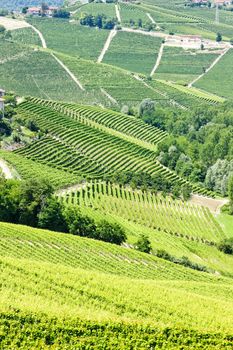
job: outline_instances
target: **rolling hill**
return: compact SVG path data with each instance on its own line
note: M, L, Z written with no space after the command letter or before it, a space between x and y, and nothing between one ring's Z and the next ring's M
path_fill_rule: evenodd
M231 350L233 342L233 215L233 175L232 64L233 12L223 5L219 10L219 24L215 21L216 8L206 6L190 6L182 0L148 0L110 3L50 0L47 5L63 6L70 14L69 19L23 15L17 11L23 6L39 6L38 1L0 1L0 6L17 12L0 18L0 25L5 23L7 30L0 33L0 95L3 88L7 92L0 101L0 244L1 278L0 309L0 349L85 350L119 349L126 350ZM111 29L104 29L103 23L115 19ZM84 16L89 17L88 26L81 23ZM117 242L112 237L117 234L122 236Z

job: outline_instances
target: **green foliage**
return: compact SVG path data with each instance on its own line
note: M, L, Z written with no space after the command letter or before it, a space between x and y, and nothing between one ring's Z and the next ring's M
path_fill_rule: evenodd
M106 220L103 220L98 223L97 230L96 235L97 233L97 239L107 242L112 243L119 245L124 242L125 242L127 237L126 236L124 229L119 225L115 223L110 223Z
M230 213L231 214L233 215L233 176L231 176L230 180L229 178L228 191L230 201L229 205Z
M94 220L87 216L86 215L82 215L78 207L67 207L64 212L64 216L68 229L69 232L75 235L92 238L95 238L96 228L96 226Z
M226 254L233 255L233 238L228 238L230 239L225 239L221 241L218 245L218 249Z
M148 237L142 234L139 238L137 242L136 243L136 249L142 252L150 254L149 253L151 252L152 246L151 248L151 243Z
M49 198L44 201L44 202L42 207L38 215L38 227L47 229L59 232L66 232L67 230L67 224L64 217L63 212L63 207L60 203L59 204L55 198Z

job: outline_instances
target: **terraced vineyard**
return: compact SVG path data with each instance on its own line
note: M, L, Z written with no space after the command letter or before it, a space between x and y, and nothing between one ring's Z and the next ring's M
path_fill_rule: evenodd
M18 108L18 112L22 118L29 118L35 121L42 131L47 132L47 136L35 142L24 148L15 151L17 154L53 167L79 175L89 176L96 178L102 177L106 174L122 171L144 172L153 175L159 174L168 180L176 182L182 185L186 183L186 180L182 179L174 173L160 164L156 159L155 152L150 148L156 147L156 143L160 141L166 135L158 129L149 127L140 122L136 122L137 128L133 122L126 126L125 122L120 114L114 114L115 118L120 118L119 123L113 123L107 124L105 117L109 112L98 111L90 107L78 107L69 109L65 105L32 99L21 104ZM211 193L206 190L192 184L193 191L204 194ZM101 113L101 117L97 117L95 122L94 113ZM131 117L124 117L131 121ZM102 122L97 122L103 118Z
M62 201L67 204L72 204L91 208L95 211L97 210L105 216L111 214L116 215L129 221L163 232L168 232L169 234L187 238L187 239L205 242L211 244L220 240L225 235L207 208L195 206L178 200L174 200L153 194L149 192L135 191L125 188L121 186L103 182L92 182L79 190L72 192L69 191L61 196Z

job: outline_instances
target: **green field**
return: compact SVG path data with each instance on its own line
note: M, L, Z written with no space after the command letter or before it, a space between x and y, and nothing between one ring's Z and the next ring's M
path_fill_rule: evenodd
M233 51L231 48L216 65L207 74L194 84L195 87L200 88L209 92L214 93L231 100L232 99L233 77L233 66L232 68Z
M120 67L129 71L141 73L149 76L157 59L159 49L161 45L161 39L134 33L121 32L119 31L113 40L108 51L104 58L104 62L112 65Z

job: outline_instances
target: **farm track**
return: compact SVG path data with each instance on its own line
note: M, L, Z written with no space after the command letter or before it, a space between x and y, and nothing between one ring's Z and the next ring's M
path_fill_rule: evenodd
M206 71L193 80L192 82L188 84L189 89L190 88L198 81L204 76L212 69L214 68L214 67L222 58L230 49L231 48L226 48L221 54L221 55L217 57L217 58Z
M111 42L115 36L116 36L117 32L114 28L113 30L111 30L107 39L103 48L97 61L97 63L101 63L105 55L108 50L111 43Z
M78 86L82 91L86 91L85 90L81 83L76 77L63 62L54 55L56 54L51 53L52 56L61 66L69 75L71 78Z
M118 4L115 5L116 15L117 19L120 24L121 22L121 17L119 8Z
M31 27L38 35L41 41L42 45L43 48L46 49L47 49L47 45L43 35L37 28L32 25L29 25L29 27Z
M146 14L152 23L152 24L156 24L155 20L153 18L150 13L146 13Z
M118 104L118 102L104 89L102 88L100 89L103 94L114 104Z
M150 76L152 77L159 66L160 63L162 58L164 47L165 46L164 43L162 43L159 51L157 59L155 65L152 70Z

